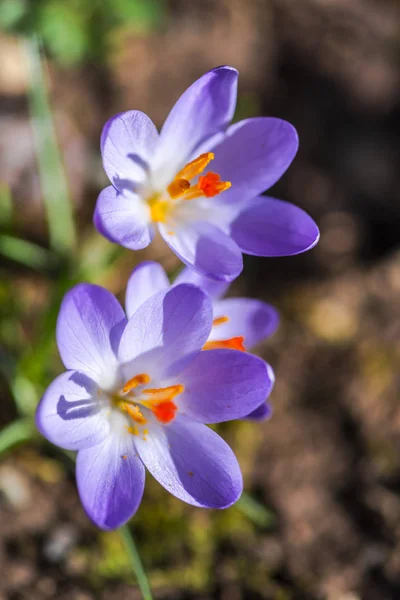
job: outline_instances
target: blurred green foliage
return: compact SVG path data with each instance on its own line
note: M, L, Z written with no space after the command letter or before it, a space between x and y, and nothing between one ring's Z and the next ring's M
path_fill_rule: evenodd
M9 32L29 35L34 31L42 38L46 49L57 62L64 66L71 66L89 59L104 60L106 56L116 30L145 33L159 26L165 13L164 0L20 0L0 0L0 27Z

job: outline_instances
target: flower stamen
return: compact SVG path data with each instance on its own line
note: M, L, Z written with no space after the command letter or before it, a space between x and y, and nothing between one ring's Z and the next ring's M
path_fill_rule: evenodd
M141 373L128 380L125 384L122 390L123 393L126 394L134 389L140 385L142 385L146 384L150 382L150 378L148 374L144 373Z
M231 182L226 181L222 181L219 174L209 171L205 175L201 175L210 162L214 159L214 153L208 152L201 155L186 165L176 176L167 189L170 198L174 200L180 198L186 200L191 200L203 196L212 197L222 192L231 187ZM191 185L190 180L200 175L197 185ZM159 204L166 201L158 201Z
M199 175L203 172L208 165L215 157L214 152L208 152L200 155L195 159L190 162L177 174L175 179L181 179L190 180Z
M182 169L177 174L173 180L167 188L169 199L166 199L161 193L157 193L147 199L152 222L158 222L165 223L168 212L174 207L174 203L170 200L192 200L201 197L214 197L232 186L230 181L222 181L219 174L210 171L203 175L202 174L205 169L214 158L214 153L208 152L202 154L195 159L191 161ZM195 185L191 185L190 181L196 177L198 177L198 181Z
M118 404L122 411L126 412L133 421L138 424L143 425L147 423L147 419L144 417L139 408L136 404L128 403L130 402L120 401Z
M244 344L244 336L239 336L237 337L233 337L227 340L209 341L203 346L203 350L220 349L234 349L242 351L246 351Z
M220 325L229 321L229 317L225 316L220 316L222 317L215 318L212 323L212 326L215 327Z

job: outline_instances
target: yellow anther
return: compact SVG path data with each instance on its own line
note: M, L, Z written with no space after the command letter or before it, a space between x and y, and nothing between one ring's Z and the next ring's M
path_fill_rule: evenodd
M190 162L177 174L175 179L185 179L189 181L198 175L200 175L208 165L214 158L215 156L213 152L208 152L200 155L195 159Z
M179 178L175 178L172 183L168 186L168 192L171 198L174 199L179 197L183 194L190 188L190 184L188 180L187 179Z
M225 316L220 316L222 317L215 318L212 323L212 326L215 327L220 325L224 323L229 321L229 317Z
M140 385L142 385L146 384L150 382L150 378L148 374L144 373L142 373L135 376L126 382L122 390L123 393L126 394Z
M242 351L246 351L244 344L244 339L241 335L237 337L234 337L226 340L210 341L206 342L204 346L203 345L203 350L222 349L233 349Z
M147 419L144 417L139 408L136 404L131 404L127 402L122 401L120 404L120 408L129 415L130 418L137 423L143 425L147 423Z
M177 384L168 387L162 388L147 389L143 391L144 394L151 397L151 399L147 401L143 401L144 406L156 403L169 400L173 400L177 395L181 394L184 390L184 386L181 384Z

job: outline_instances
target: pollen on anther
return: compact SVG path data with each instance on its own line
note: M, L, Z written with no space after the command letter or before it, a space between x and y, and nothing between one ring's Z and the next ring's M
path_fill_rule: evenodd
M144 417L139 408L137 405L132 405L126 402L122 402L120 406L123 411L127 413L132 420L137 423L143 425L147 423L147 419Z

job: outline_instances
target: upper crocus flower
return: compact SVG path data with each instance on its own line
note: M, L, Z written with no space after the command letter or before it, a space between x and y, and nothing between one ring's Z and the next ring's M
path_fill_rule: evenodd
M164 240L183 262L205 276L222 281L232 281L242 270L242 253L264 256L284 256L296 254L312 248L318 241L319 233L314 221L303 211L292 204L260 195L278 181L293 160L298 148L298 136L292 125L278 118L251 118L229 126L235 110L238 73L234 68L223 66L208 72L187 89L174 106L159 133L151 120L140 111L130 111L116 115L107 122L102 132L101 145L104 168L112 184L101 192L96 205L94 221L99 231L112 241L134 250L145 248L152 240L157 225Z
M161 291L165 291L173 286L185 283L194 284L207 293L212 302L213 310L213 318L211 331L203 349L234 349L243 351L250 350L257 344L271 336L277 329L279 322L279 315L274 307L259 300L248 298L222 298L227 291L229 283L212 281L196 273L191 269L184 268L171 286L167 275L163 267L158 263L151 261L144 261L134 269L128 281L126 293L126 313L130 318L148 298ZM258 407L245 417L253 420L263 420L269 417L271 413L271 405L265 401Z
M144 488L145 468L171 493L185 502L202 507L226 508L237 500L242 490L242 479L239 466L232 451L221 438L204 424L240 418L258 406L272 387L273 375L268 365L256 357L234 350L201 351L208 338L212 324L212 308L210 298L196 286L183 284L156 294L143 303L128 321L121 306L112 294L97 285L80 284L67 294L62 304L57 325L57 343L66 371L53 382L44 394L37 411L37 427L50 441L66 449L77 450L77 485L84 508L93 521L101 528L112 529L127 521L139 506Z

